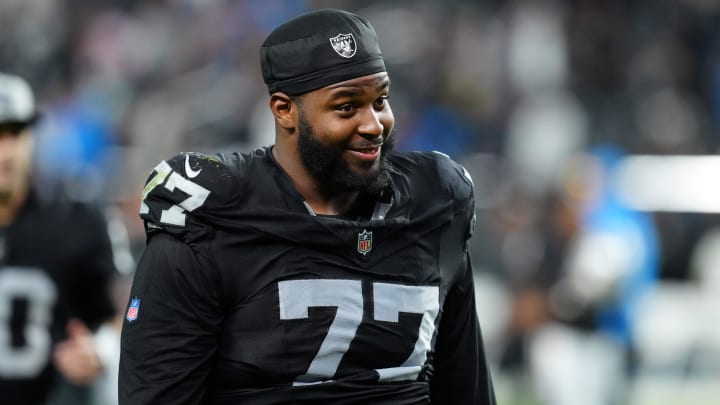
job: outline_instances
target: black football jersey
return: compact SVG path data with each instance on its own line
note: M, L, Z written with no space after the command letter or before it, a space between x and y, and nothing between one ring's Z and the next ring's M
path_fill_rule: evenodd
M136 272L121 339L120 404L202 403L221 404L292 404L296 403L359 404L420 404L425 403L492 404L494 399L475 310L471 267L466 249L472 226L474 207L471 181L462 167L438 153L390 154L392 185L357 218L315 216L292 185L291 180L272 158L271 149L263 148L249 154L180 154L156 166L144 188L140 211L149 240Z
M97 207L75 203L41 200L33 194L9 227L0 228L0 403L11 405L42 404L52 388L56 374L51 362L53 345L66 337L66 324L70 318L78 318L92 329L113 316L114 309L109 292L109 284L115 272L105 218Z

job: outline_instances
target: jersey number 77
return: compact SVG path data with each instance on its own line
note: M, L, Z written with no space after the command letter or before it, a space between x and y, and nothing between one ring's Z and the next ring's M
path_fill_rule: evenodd
M357 280L329 279L281 280L278 285L280 304L280 319L287 320L308 318L308 308L313 307L337 307L336 314L320 347L305 373L295 380L294 385L319 383L333 378L343 357L349 348L363 317L363 299L361 281ZM431 347L431 341L435 328L435 320L439 311L439 290L437 286L412 286L373 282L373 320L398 323L399 312L415 313L422 314L419 333L412 352L406 360L397 367L376 369L380 381L416 380L427 358L427 354Z

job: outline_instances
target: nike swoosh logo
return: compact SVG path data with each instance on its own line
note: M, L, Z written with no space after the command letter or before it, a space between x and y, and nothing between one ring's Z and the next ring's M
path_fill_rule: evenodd
M194 178L199 175L202 170L202 168L197 170L194 170L190 167L189 156L190 155L186 154L185 165L185 171L188 178Z

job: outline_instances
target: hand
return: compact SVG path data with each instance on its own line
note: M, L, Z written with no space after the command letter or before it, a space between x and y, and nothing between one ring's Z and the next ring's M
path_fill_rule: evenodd
M93 336L89 329L80 321L76 319L71 319L67 325L67 329L68 339L55 345L53 356L53 360L56 368L64 375L66 379L75 384L81 385L85 385L89 384L102 373L103 367L100 358L96 352L93 340Z

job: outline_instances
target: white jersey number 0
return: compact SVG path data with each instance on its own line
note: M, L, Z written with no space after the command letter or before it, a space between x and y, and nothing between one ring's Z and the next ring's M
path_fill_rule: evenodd
M55 285L45 272L35 268L6 267L0 270L0 377L7 378L31 378L36 376L43 370L50 358L51 337L49 331L49 327L52 320L52 311L56 301L57 293ZM13 303L18 300L26 300L27 306L26 323L22 326L23 345L13 346L10 323L13 312Z

